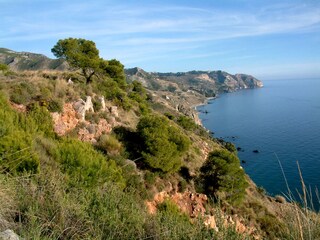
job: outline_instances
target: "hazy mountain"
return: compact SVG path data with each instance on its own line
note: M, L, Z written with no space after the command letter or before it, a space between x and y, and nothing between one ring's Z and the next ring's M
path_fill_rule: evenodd
M26 52L16 52L8 49L2 48L0 48L0 63L4 63L8 65L12 70L44 70L48 69L53 70L66 70L68 66L66 62L64 60L58 59L51 59L45 56L45 55Z
M194 91L209 97L215 96L217 93L238 91L236 90L251 88L262 87L264 83L250 75L244 74L237 74L233 75L223 71L195 71L172 73L145 72L143 69L137 68L126 69L126 73L128 81L138 80L146 87L153 90L160 90L173 91L177 90L188 91Z

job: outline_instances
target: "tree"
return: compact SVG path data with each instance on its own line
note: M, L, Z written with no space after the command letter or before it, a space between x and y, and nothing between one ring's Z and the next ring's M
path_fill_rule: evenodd
M100 67L104 74L113 79L118 85L121 89L125 89L126 85L127 86L125 73L124 72L124 65L119 61L115 59L113 59L106 61L107 60L102 60L100 66Z
M240 163L238 158L235 154L224 149L216 150L210 153L206 161L200 169L200 182L202 185L204 192L216 198L218 193L225 193L226 200L230 202L239 202L243 198L247 184L244 171L240 166Z
M169 120L164 117L153 115L149 115L142 118L138 124L137 129L138 134L142 141L141 148L141 153L144 159L146 164L151 168L160 170L164 172L173 172L179 170L182 164L182 155L189 149L190 141L177 127L171 126Z
M79 38L70 38L61 40L59 40L55 46L51 50L54 55L59 58L64 59L69 63L71 67L77 68L81 69L82 74L86 79L86 83L88 84L92 81L92 77L99 72L100 68L101 59L99 56L99 51L96 47L95 43L92 41Z

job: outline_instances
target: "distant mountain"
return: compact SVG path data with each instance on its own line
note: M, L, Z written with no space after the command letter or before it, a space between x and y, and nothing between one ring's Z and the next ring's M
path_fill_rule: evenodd
M173 92L181 90L182 92L191 91L196 92L207 97L212 97L219 93L236 91L242 89L261 87L263 86L262 82L252 76L244 74L237 74L233 75L223 71L195 71L171 73L147 72L140 68L136 67L125 70L128 81L138 80L146 87L152 90L159 90ZM4 48L0 48L0 62L8 65L13 70L58 70L63 71L68 69L68 64L63 59L50 59L44 55L26 52L18 52Z
M263 83L259 80L250 75L242 74L237 74L233 75L222 71L194 71L173 73L169 73L147 72L140 68L125 69L128 81L138 80L146 87L152 90L174 91L178 89L185 91L194 91L206 96L207 97L212 97L219 93L236 91L241 89L256 88L263 87Z
M51 59L41 54L38 54L26 52L17 52L4 48L0 48L0 63L2 63L6 64L13 70L48 70L46 69L55 70L60 70L62 71L67 69L68 65L64 60L60 59Z

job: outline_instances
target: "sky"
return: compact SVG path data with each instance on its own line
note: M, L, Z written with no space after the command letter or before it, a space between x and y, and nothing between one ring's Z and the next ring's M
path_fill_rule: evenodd
M51 49L59 39L70 38L82 38L94 41L104 59L119 59L127 68L134 67L139 67L152 72L179 72L195 70L222 70L233 74L238 73L245 73L253 75L263 80L287 78L320 78L320 0L192 0L163 0L159 1L145 0L76 0L0 0L0 47L8 48L15 51L23 51L40 53L52 58Z

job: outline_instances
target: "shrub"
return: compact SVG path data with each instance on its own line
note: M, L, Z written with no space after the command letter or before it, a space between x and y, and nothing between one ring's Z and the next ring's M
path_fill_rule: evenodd
M33 135L32 135L20 126L22 125L26 126L27 121L25 115L14 112L9 106L7 101L4 96L0 92L0 134L1 138L0 145L0 165L3 170L12 173L17 173L28 172L35 173L39 171L39 159L37 154L33 150Z
M248 184L245 178L245 174L243 170L240 166L240 162L236 155L226 150L222 149L220 150L216 150L210 153L206 161L200 169L200 181L202 185L203 190L208 194L216 198L218 193L225 193L226 200L230 202L240 202L245 194L245 190Z
M225 148L229 151L233 153L236 153L237 151L237 150L234 144L230 143L231 142L226 142L225 144Z
M32 103L27 106L27 111L28 109L26 120L24 123L21 123L21 126L25 129L23 130L33 133L39 132L38 133L42 132L43 134L47 136L54 137L55 135L53 128L53 121L51 116L49 112L46 107L41 106L40 107L38 103Z
M197 126L193 119L190 118L185 116L181 116L177 119L177 123L183 128L190 131L196 129L197 127Z
M15 130L10 133L2 138L0 142L0 165L3 171L14 173L22 173L24 172L35 173L39 172L39 159L37 154L33 151L32 146L33 145L32 140L32 136L23 131Z
M171 125L168 120L164 117L153 115L142 117L138 124L137 129L138 134L141 138L142 142L141 147L141 153L144 159L146 164L151 168L160 170L164 172L173 172L177 171L181 167L182 161L181 157L188 149L190 144L190 140L177 128Z
M146 171L144 177L146 184L150 186L154 185L156 181L157 175L158 174L148 171Z
M94 110L97 112L99 112L102 108L102 104L100 100L96 95L93 99L92 103L93 103Z
M93 112L86 112L85 119L85 120L90 122L91 123L97 123L95 124L99 123L100 117L99 113Z
M121 153L123 149L121 142L119 142L117 138L112 135L108 135L105 134L101 135L98 141L97 146L99 149L111 155L117 155Z
M18 104L28 104L37 91L36 90L34 85L30 83L25 81L26 82L20 82L22 83L12 86L12 87L10 91L10 100Z
M49 101L48 106L49 107L47 107L50 112L56 112L61 113L63 110L63 102L61 100L55 99L53 99Z
M0 63L0 71L1 71L5 72L9 70L9 69L8 65Z
M72 139L61 141L58 147L59 151L58 156L55 157L62 165L63 171L69 175L70 179L69 183L73 186L81 185L88 186L93 186L102 184L108 181L114 182L120 186L124 187L125 184L122 175L122 170L116 164L113 160L108 160L100 153L94 150L94 148L89 143L85 143L78 140Z

